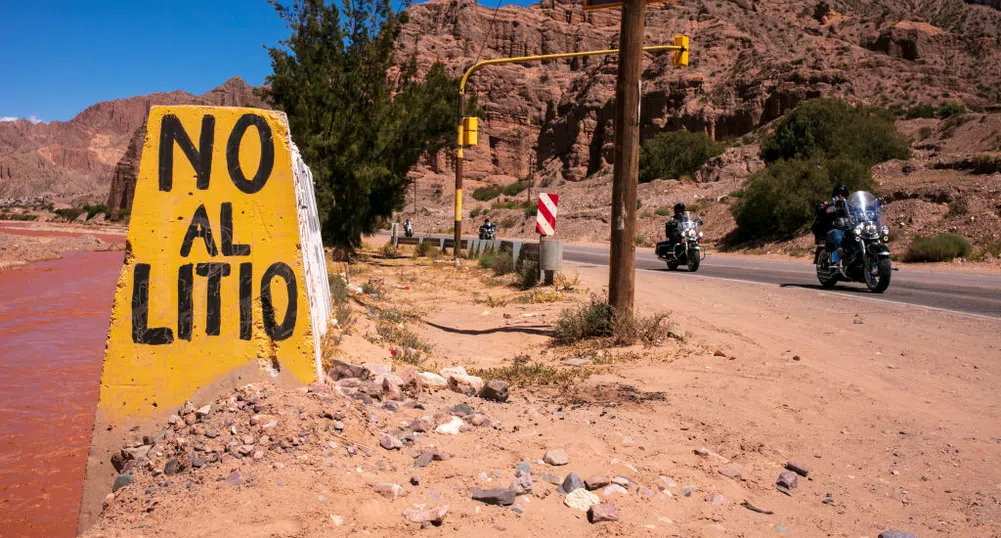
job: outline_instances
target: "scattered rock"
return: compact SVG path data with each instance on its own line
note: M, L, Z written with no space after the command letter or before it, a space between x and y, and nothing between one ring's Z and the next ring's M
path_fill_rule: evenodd
M440 526L443 522L445 516L448 510L448 504L433 508L425 508L421 507L408 509L403 512L403 516L407 521L424 525L429 524L435 526Z
M179 459L173 458L168 460L164 467L164 474L169 476L180 473L184 470L184 465Z
M463 366L454 366L441 369L439 373L441 377L447 380L450 376L455 375L459 375L464 376L469 375Z
M499 380L490 380L484 385L479 394L481 398L488 400L502 403L507 401L509 396L509 388L506 382Z
M468 396L475 396L483 389L484 383L482 379L478 377L465 375L452 375L447 377L448 387L453 391Z
M565 505L576 510L583 511L588 511L592 506L600 503L600 498L582 487L567 494L563 501Z
M433 424L431 420L427 417L421 416L416 418L410 422L410 428L415 432L427 432L433 428Z
M552 473L544 472L540 475L540 479L545 482L555 485L561 485L563 480L560 476Z
M619 520L618 510L615 504L611 503L599 503L591 506L588 511L588 520L593 524L604 522L614 522Z
M381 375L387 375L391 374L392 369L391 365L376 363L364 363L361 365L362 375L356 377L364 378L375 378Z
M665 484L666 487L675 487L678 485L677 484L674 480L669 477L665 476L660 476L661 481Z
M514 490L518 496L532 493L533 489L533 480L530 474L522 474L511 483L510 489Z
M637 490L638 496L642 499L649 499L654 497L656 493L652 489L645 486L640 486Z
M345 429L345 425L342 421L336 420L332 425L333 428L338 431L342 431Z
M790 490L795 489L798 485L798 475L791 471L783 471L779 476L776 485L784 487Z
M337 527L343 526L344 521L342 516L331 514L330 517L333 524Z
M416 476L411 476L409 481L412 486L419 486L420 484L420 477Z
M495 488L496 489L483 490L477 489L472 492L472 499L489 505L506 506L512 505L517 495L513 489Z
M415 467L423 468L430 464L433 459L434 454L430 451L425 451L416 458L414 463Z
M386 376L382 381L382 391L385 399L388 400L398 401L403 400L402 382L397 383L390 379L390 376Z
M329 376L336 381L346 378L368 379L368 372L361 366L352 365L341 361L335 360L332 368L328 373Z
M374 486L374 491L378 494L391 500L393 500L406 495L406 492L402 486L392 483L379 483Z
M235 487L240 487L242 483L241 473L237 470L233 470L228 477L223 481L228 485Z
M835 500L831 494L826 494L823 500L822 501L823 504L828 505L832 504L836 501Z
M437 374L429 372L420 372L418 375L424 386L433 389L441 389L448 386L447 380L443 377Z
M717 506L724 505L727 501L727 498L717 492L713 492L705 496L705 501Z
M804 465L793 460L789 460L786 465L786 469L790 471L794 472L800 476L807 477L809 472L808 468Z
M567 494L571 493L576 490L582 488L587 489L584 483L576 473L570 472L561 484L562 493Z
M134 476L130 473L122 473L117 476L114 481L112 489L113 493L118 491L118 490L131 484L134 480Z
M616 484L611 484L602 490L602 495L606 496L606 497L617 494L628 495L628 491L620 485Z
M401 390L402 388L403 393L411 397L415 397L421 393L424 384L418 370L411 366L407 366L400 369L397 373L402 383Z
M617 476L612 479L612 483L620 486L624 488L629 488L632 484L632 482L629 478L621 476Z
M450 412L452 415L464 418L471 416L475 414L475 409L469 405L464 403L460 403L452 408Z
M578 367L585 366L589 365L593 363L593 361L589 359L575 358L563 360L563 364L569 366Z
M693 452L697 455L705 457L710 455L711 452L706 448L702 447L704 448L695 449Z
M515 468L516 476L523 475L527 475L531 474L531 465L524 461L521 461Z
M457 435L464 424L464 422L461 418L453 417L449 422L441 425L437 427L435 431L440 434Z
M721 468L718 472L722 475L735 480L740 480L742 477L742 473L740 468L734 465L729 465Z
M380 441L380 446L387 450L397 450L402 448L403 444L401 440L391 435L387 434L383 434Z
M201 407L196 410L196 417L202 418L210 414L212 407L210 403Z
M686 497L689 497L698 490L696 486L684 486L681 491L682 495Z
M563 450L557 449L553 449L548 451L544 454L543 461L546 463L553 466L561 466L569 464L569 459L567 455Z
M606 475L600 476L592 476L585 480L585 487L590 491L592 491L603 488L611 484L611 478Z
M889 530L883 532L879 534L878 538L919 538L917 535L909 532L896 530Z
M726 353L721 350L718 349L714 351L714 356L717 357L726 357Z

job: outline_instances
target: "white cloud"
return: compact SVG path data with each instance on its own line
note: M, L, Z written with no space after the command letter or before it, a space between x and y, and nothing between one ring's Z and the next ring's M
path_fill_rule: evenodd
M24 119L28 121L33 124L43 123L45 121L34 115L32 115ZM22 118L19 118L11 116L4 116L0 118L0 122L13 122L18 120Z

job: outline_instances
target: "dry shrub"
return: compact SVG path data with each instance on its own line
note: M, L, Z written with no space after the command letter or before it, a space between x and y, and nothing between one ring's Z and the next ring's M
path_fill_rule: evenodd
M664 340L668 334L667 321L669 317L665 312L648 317L639 316L629 317L616 315L612 306L606 301L593 296L588 304L574 307L563 311L554 325L552 340L555 345L568 345L588 340L600 340L607 345L626 346L641 343L645 345L654 345Z
M486 379L499 379L517 386L542 385L566 385L587 376L586 371L579 369L560 369L538 362L530 363L530 356L522 354L515 357L511 365L503 367L487 369L470 369L469 374Z

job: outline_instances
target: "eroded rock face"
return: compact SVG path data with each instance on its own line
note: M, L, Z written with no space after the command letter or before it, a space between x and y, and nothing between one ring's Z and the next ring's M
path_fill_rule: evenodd
M641 133L644 140L666 130L702 131L719 140L741 137L778 117L805 99L831 95L866 104L936 102L939 87L952 87L950 100L984 101L978 86L984 75L1001 82L1001 74L984 74L1001 63L1001 47L996 43L1001 24L1001 16L982 8L943 0L916 7L902 0L881 1L879 9L867 3L846 6L821 0L808 3L808 9L789 9L787 2L734 0L727 2L695 2L652 7L647 14L647 44L664 44L679 32L693 36L692 67L685 69L672 68L669 54L647 54L642 79ZM481 144L466 151L465 175L469 179L497 183L534 174L576 182L609 166L613 157L614 90L617 62L612 55L486 67L471 76L466 95L475 95L485 114L480 125ZM411 7L410 22L399 37L401 60L415 55L422 70L441 59L456 76L478 59L613 48L618 46L618 11L584 12L571 0L549 0L528 8L511 6L495 11L469 0L434 0ZM445 174L454 165L447 154L431 156L416 172ZM925 81L904 92L895 90L916 79ZM949 63L949 70L931 68Z

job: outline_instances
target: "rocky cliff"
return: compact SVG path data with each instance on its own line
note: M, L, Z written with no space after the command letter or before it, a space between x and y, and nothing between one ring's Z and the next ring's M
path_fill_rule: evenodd
M884 107L963 102L973 106L998 103L1001 66L1001 12L960 0L840 0L803 2L799 0L685 1L648 7L645 44L670 44L673 35L683 33L692 36L692 67L685 69L672 68L668 54L648 54L644 64L641 111L642 135L648 138L662 131L681 128L705 132L716 139L731 140L757 130L806 98L835 95L855 102ZM467 152L469 178L503 183L530 175L558 175L574 182L609 166L612 152L616 57L609 56L487 67L473 75L467 93L475 94L486 114L480 128L480 145ZM469 0L433 0L410 8L410 22L398 41L401 61L415 55L423 68L440 59L457 74L479 59L618 47L618 9L586 12L573 0L547 0L531 7L505 7L495 11ZM451 166L446 155L432 156L428 167L436 172Z
M0 198L37 196L49 194L60 200L79 202L102 203L106 201L113 178L121 182L132 169L138 162L121 162L131 145L137 145L140 152L144 134L137 133L144 121L150 106L159 105L200 104L234 106L263 106L251 87L238 76L202 95L176 91L101 102L87 108L70 121L33 124L24 120L0 123ZM124 183L119 183L118 200L123 196ZM138 158L138 153L129 152L124 159Z

